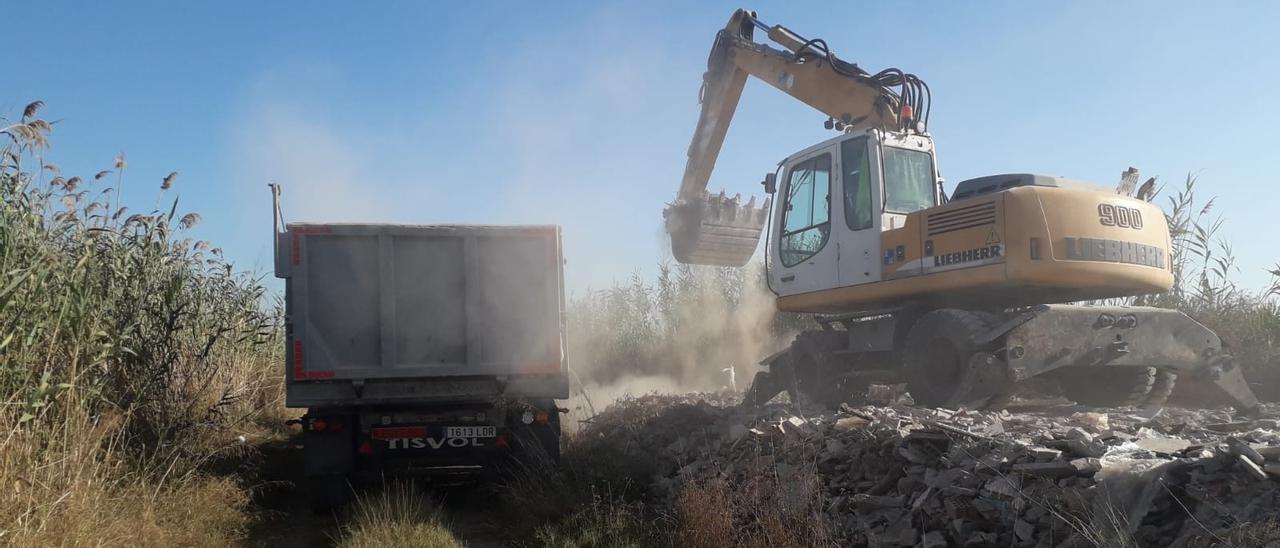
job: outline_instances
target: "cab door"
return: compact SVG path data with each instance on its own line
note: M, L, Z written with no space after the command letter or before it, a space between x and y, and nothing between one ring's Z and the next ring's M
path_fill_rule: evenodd
M777 235L776 247L770 251L770 285L781 297L838 287L838 247L832 234L833 193L837 188L837 172L834 168L837 162L838 147L833 145L815 150L791 160L786 164L782 187L780 191L782 202L773 229Z
M841 141L839 170L841 191L839 201L843 224L836 231L839 250L838 267L840 286L848 286L879 281L881 277L881 251L880 238L881 206L879 175L879 162L875 155L877 148L869 136L864 135Z

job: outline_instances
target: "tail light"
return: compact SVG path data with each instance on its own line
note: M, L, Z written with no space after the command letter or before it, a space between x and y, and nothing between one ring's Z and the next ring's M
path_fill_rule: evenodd
M316 432L322 432L326 431L335 432L340 432L344 430L344 425L341 419L335 418L312 418L303 426L308 430Z
M371 455L373 451L370 443L367 439L361 443L358 449L358 454L363 456L367 456Z

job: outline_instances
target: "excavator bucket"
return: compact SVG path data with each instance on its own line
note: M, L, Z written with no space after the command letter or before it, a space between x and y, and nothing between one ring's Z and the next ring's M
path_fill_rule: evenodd
M768 217L769 202L766 198L763 206L757 207L753 196L746 204L742 204L740 195L729 198L723 193L713 195L704 191L700 199L671 205L664 212L666 228L671 238L672 253L679 262L689 264L741 267L747 263L753 255Z

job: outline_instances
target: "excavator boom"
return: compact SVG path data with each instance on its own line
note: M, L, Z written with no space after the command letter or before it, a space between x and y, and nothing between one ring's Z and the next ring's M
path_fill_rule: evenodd
M712 195L705 190L747 79L753 76L828 115L827 127L842 130L903 128L919 121L912 114L928 111L928 89L915 77L892 68L872 76L835 56L822 40L807 40L784 27L763 25L752 12L737 9L724 29L717 33L704 78L699 119L688 152L687 163L676 199L664 212L675 258L683 263L742 267L754 253L768 214L769 201L757 208L754 196L744 205L739 196ZM770 40L784 48L780 50L753 40L756 29L765 30ZM894 85L902 89L898 94L890 90Z

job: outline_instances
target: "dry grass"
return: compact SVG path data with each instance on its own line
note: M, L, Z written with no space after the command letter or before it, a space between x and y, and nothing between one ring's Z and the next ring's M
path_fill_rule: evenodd
M754 547L810 547L835 545L823 509L825 505L821 479L813 466L803 466L792 476L780 479L768 469L759 469L727 479L691 480L682 486L676 505L680 546L714 548L735 546Z
M1280 521L1272 521L1241 524L1224 531L1220 531L1212 535L1207 534L1193 540L1186 545L1187 548L1220 548L1239 547L1280 548Z
M429 500L413 484L396 482L388 485L379 491L362 495L353 503L344 533L337 543L340 548L372 548L391 547L416 548L460 548L464 545L456 538L447 526L442 511Z
M118 424L108 419L95 421L81 414L75 414L56 425L35 433L9 425L8 434L0 448L0 490L0 542L15 546L87 546L112 545L159 546L215 546L227 544L241 535L247 524L248 493L232 480L189 473L159 481L137 471L116 444Z
M643 506L633 502L628 502L609 496L599 495L583 502L561 519L543 524L534 531L532 541L525 544L549 548L637 548L670 545L668 530L663 522L648 519Z
M659 518L643 502L647 493L643 484L652 474L646 462L631 458L623 452L585 433L567 434L562 441L561 463L554 466L536 462L511 470L495 497L502 502L504 527L513 543L528 546L639 546L665 544L662 530L653 528L651 522Z

